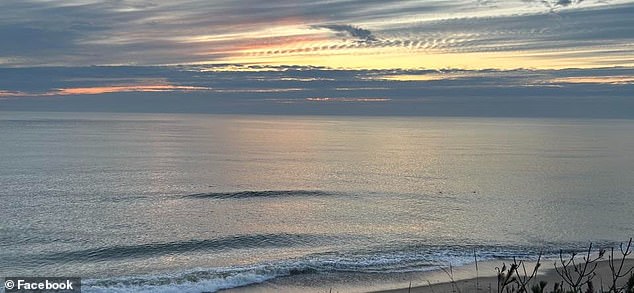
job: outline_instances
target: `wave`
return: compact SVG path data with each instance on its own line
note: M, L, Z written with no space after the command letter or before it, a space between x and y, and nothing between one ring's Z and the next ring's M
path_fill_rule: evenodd
M379 256L359 257L331 254L333 255L314 255L307 258L246 266L191 270L187 272L95 280L85 280L82 284L82 292L186 292L215 292L220 290L257 284L280 277L315 273L338 272L361 272L372 273L374 270L364 270L364 268L376 268L408 261L406 256ZM433 264L421 264L420 271L435 269ZM391 270L385 272L397 272Z
M173 274L164 274L96 280L84 280L82 284L82 292L92 292L96 293L105 292L113 292L117 293L132 292L161 292L165 293L172 292L181 292L185 293L192 292L215 292L220 290L239 287L256 284L279 277L307 273L312 270L298 263L276 264L266 264L238 267L234 267L199 270L195 270Z
M200 251L214 252L224 250L275 247L288 247L335 241L341 237L330 237L321 235L309 234L291 234L283 233L281 234L269 234L239 235L212 239L179 241L175 242L155 243L132 245L121 245L90 249L78 250L66 252L50 254L43 257L46 261L77 261L81 262L146 257L161 255L169 255Z
M383 274L430 271L446 266L450 263L455 266L465 265L473 262L473 250L478 250L478 260L482 261L515 257L526 259L534 258L541 252L549 256L557 252L552 247L498 246L459 246L422 245L412 244L412 245L377 248L360 249L344 252L340 251L312 254L301 258L243 266L189 270L176 273L105 279L86 280L82 285L84 292L212 292L220 290L257 284L280 277L319 273L364 273L368 274L379 273Z
M226 192L222 192L200 193L185 195L184 197L189 198L203 198L226 199L239 199L243 198L266 197L276 197L299 196L320 196L333 195L332 193L316 190L264 190L262 191L248 191Z

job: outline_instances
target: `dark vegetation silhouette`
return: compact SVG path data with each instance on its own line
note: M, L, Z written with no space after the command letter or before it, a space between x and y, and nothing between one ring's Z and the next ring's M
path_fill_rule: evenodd
M621 243L618 249L612 248L608 250L604 249L593 250L592 242L582 256L575 252L566 254L561 249L558 260L554 263L554 268L560 280L552 285L538 278L538 272L542 265L542 253L538 255L535 266L531 268L525 261L514 258L510 264L502 263L502 267L496 267L497 285L497 291L489 285L488 292L507 293L634 293L634 267L626 268L626 258L632 254L633 248L633 239L631 238L625 243ZM452 288L452 292L460 293L461 291L453 275L453 269L450 264L448 268L440 268L449 278ZM606 261L609 268L609 280L603 280L596 272L600 261ZM475 291L481 290L479 282L479 273L477 263L477 254L474 250L474 256L476 263L476 278Z
M608 284L604 284L604 280L599 278L597 288L597 275L596 271L600 261L605 259L606 249L598 249L593 255L593 244L589 245L588 250L581 256L574 252L567 255L561 250L559 254L559 258L554 264L555 271L561 280L549 286L547 282L537 280L537 273L541 265L541 253L538 257L535 267L531 270L527 270L525 262L514 259L508 267L504 263L501 268L497 268L497 293L634 293L634 267L625 268L626 257L632 254L632 237L628 242L619 246L619 250L616 254L614 247L609 250L607 262L610 270L610 279Z
M542 265L542 253L539 254L534 266L527 265L526 261L514 258L510 264L502 263L502 267L496 267L497 291L489 284L487 293L617 293L634 293L634 266L626 268L626 260L633 252L633 237L625 243L620 243L618 250L610 248L608 254L606 249L597 249L593 251L592 242L582 256L576 252L566 253L560 249L558 260L554 264L554 268L560 280L551 285L538 278L538 272ZM453 266L449 263L449 267L439 267L448 276L452 293L461 293L462 291L454 276ZM603 280L596 272L600 261L606 261L609 268L609 280ZM476 272L475 291L484 291L480 286L477 252L474 251L475 266ZM427 286L434 292L432 283L427 280ZM406 292L411 292L413 288L411 281Z

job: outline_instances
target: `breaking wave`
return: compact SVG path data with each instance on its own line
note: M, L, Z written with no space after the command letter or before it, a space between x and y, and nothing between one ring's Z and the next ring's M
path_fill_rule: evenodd
M465 265L473 262L473 249L479 250L478 260L488 260L508 258L515 256L525 259L535 258L540 251L546 255L553 255L557 252L550 247L478 246L460 246L410 245L412 246L360 250L344 252L330 252L314 254L299 258L242 266L202 269L151 275L85 280L82 286L84 292L215 292L219 290L246 286L260 283L280 277L318 273L391 273L418 272L434 270L446 266L450 263L455 266Z

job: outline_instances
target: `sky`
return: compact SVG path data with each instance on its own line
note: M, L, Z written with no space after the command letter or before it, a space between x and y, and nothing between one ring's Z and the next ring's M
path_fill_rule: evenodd
M410 68L452 68L471 69L494 68L543 68L629 66L634 65L634 1L604 0L429 0L407 1L371 0L283 0L279 1L237 0L110 0L2 0L0 4L0 56L0 66L43 66L212 64L227 63L281 65L303 65L361 69Z
M138 93L157 98L169 93L186 102L205 95L210 112L238 112L255 107L277 112L283 104L325 104L332 103L386 105L401 103L402 112L413 107L405 101L439 99L446 101L474 96L496 99L542 97L568 98L592 96L600 104L614 97L628 103L634 81L634 0L437 0L405 1L373 0L283 0L279 1L235 0L153 0L1 0L0 5L0 95L0 110L23 109L104 109L99 104L126 96L132 99L111 109L129 111L143 99L130 94ZM389 106L380 106L376 112L388 111ZM616 111L624 104L612 104ZM473 103L472 99L458 105Z

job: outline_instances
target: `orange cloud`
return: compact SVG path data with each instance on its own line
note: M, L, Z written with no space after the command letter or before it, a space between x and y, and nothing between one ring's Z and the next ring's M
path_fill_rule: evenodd
M42 93L34 93L15 91L0 90L0 98L20 97L31 96L52 96L75 95L95 95L108 93L127 92L158 92L181 91L192 91L211 90L210 88L193 86L184 86L165 84L136 84L132 85L114 85L90 87L61 88Z
M0 90L0 97L15 97L24 96L25 94L25 93L17 91L14 91Z
M208 90L208 88L191 86L180 86L164 84L156 85L148 84L150 85L117 85L111 86L89 87L67 88L62 88L50 93L52 95L90 95L121 92L155 92L178 91L189 91Z
M550 82L555 83L588 83L611 84L634 84L634 76L587 76L583 77L569 77L557 78L550 81Z
M307 101L316 102L387 102L392 100L388 98L356 98L334 97L311 97L313 98L308 98L304 99Z

